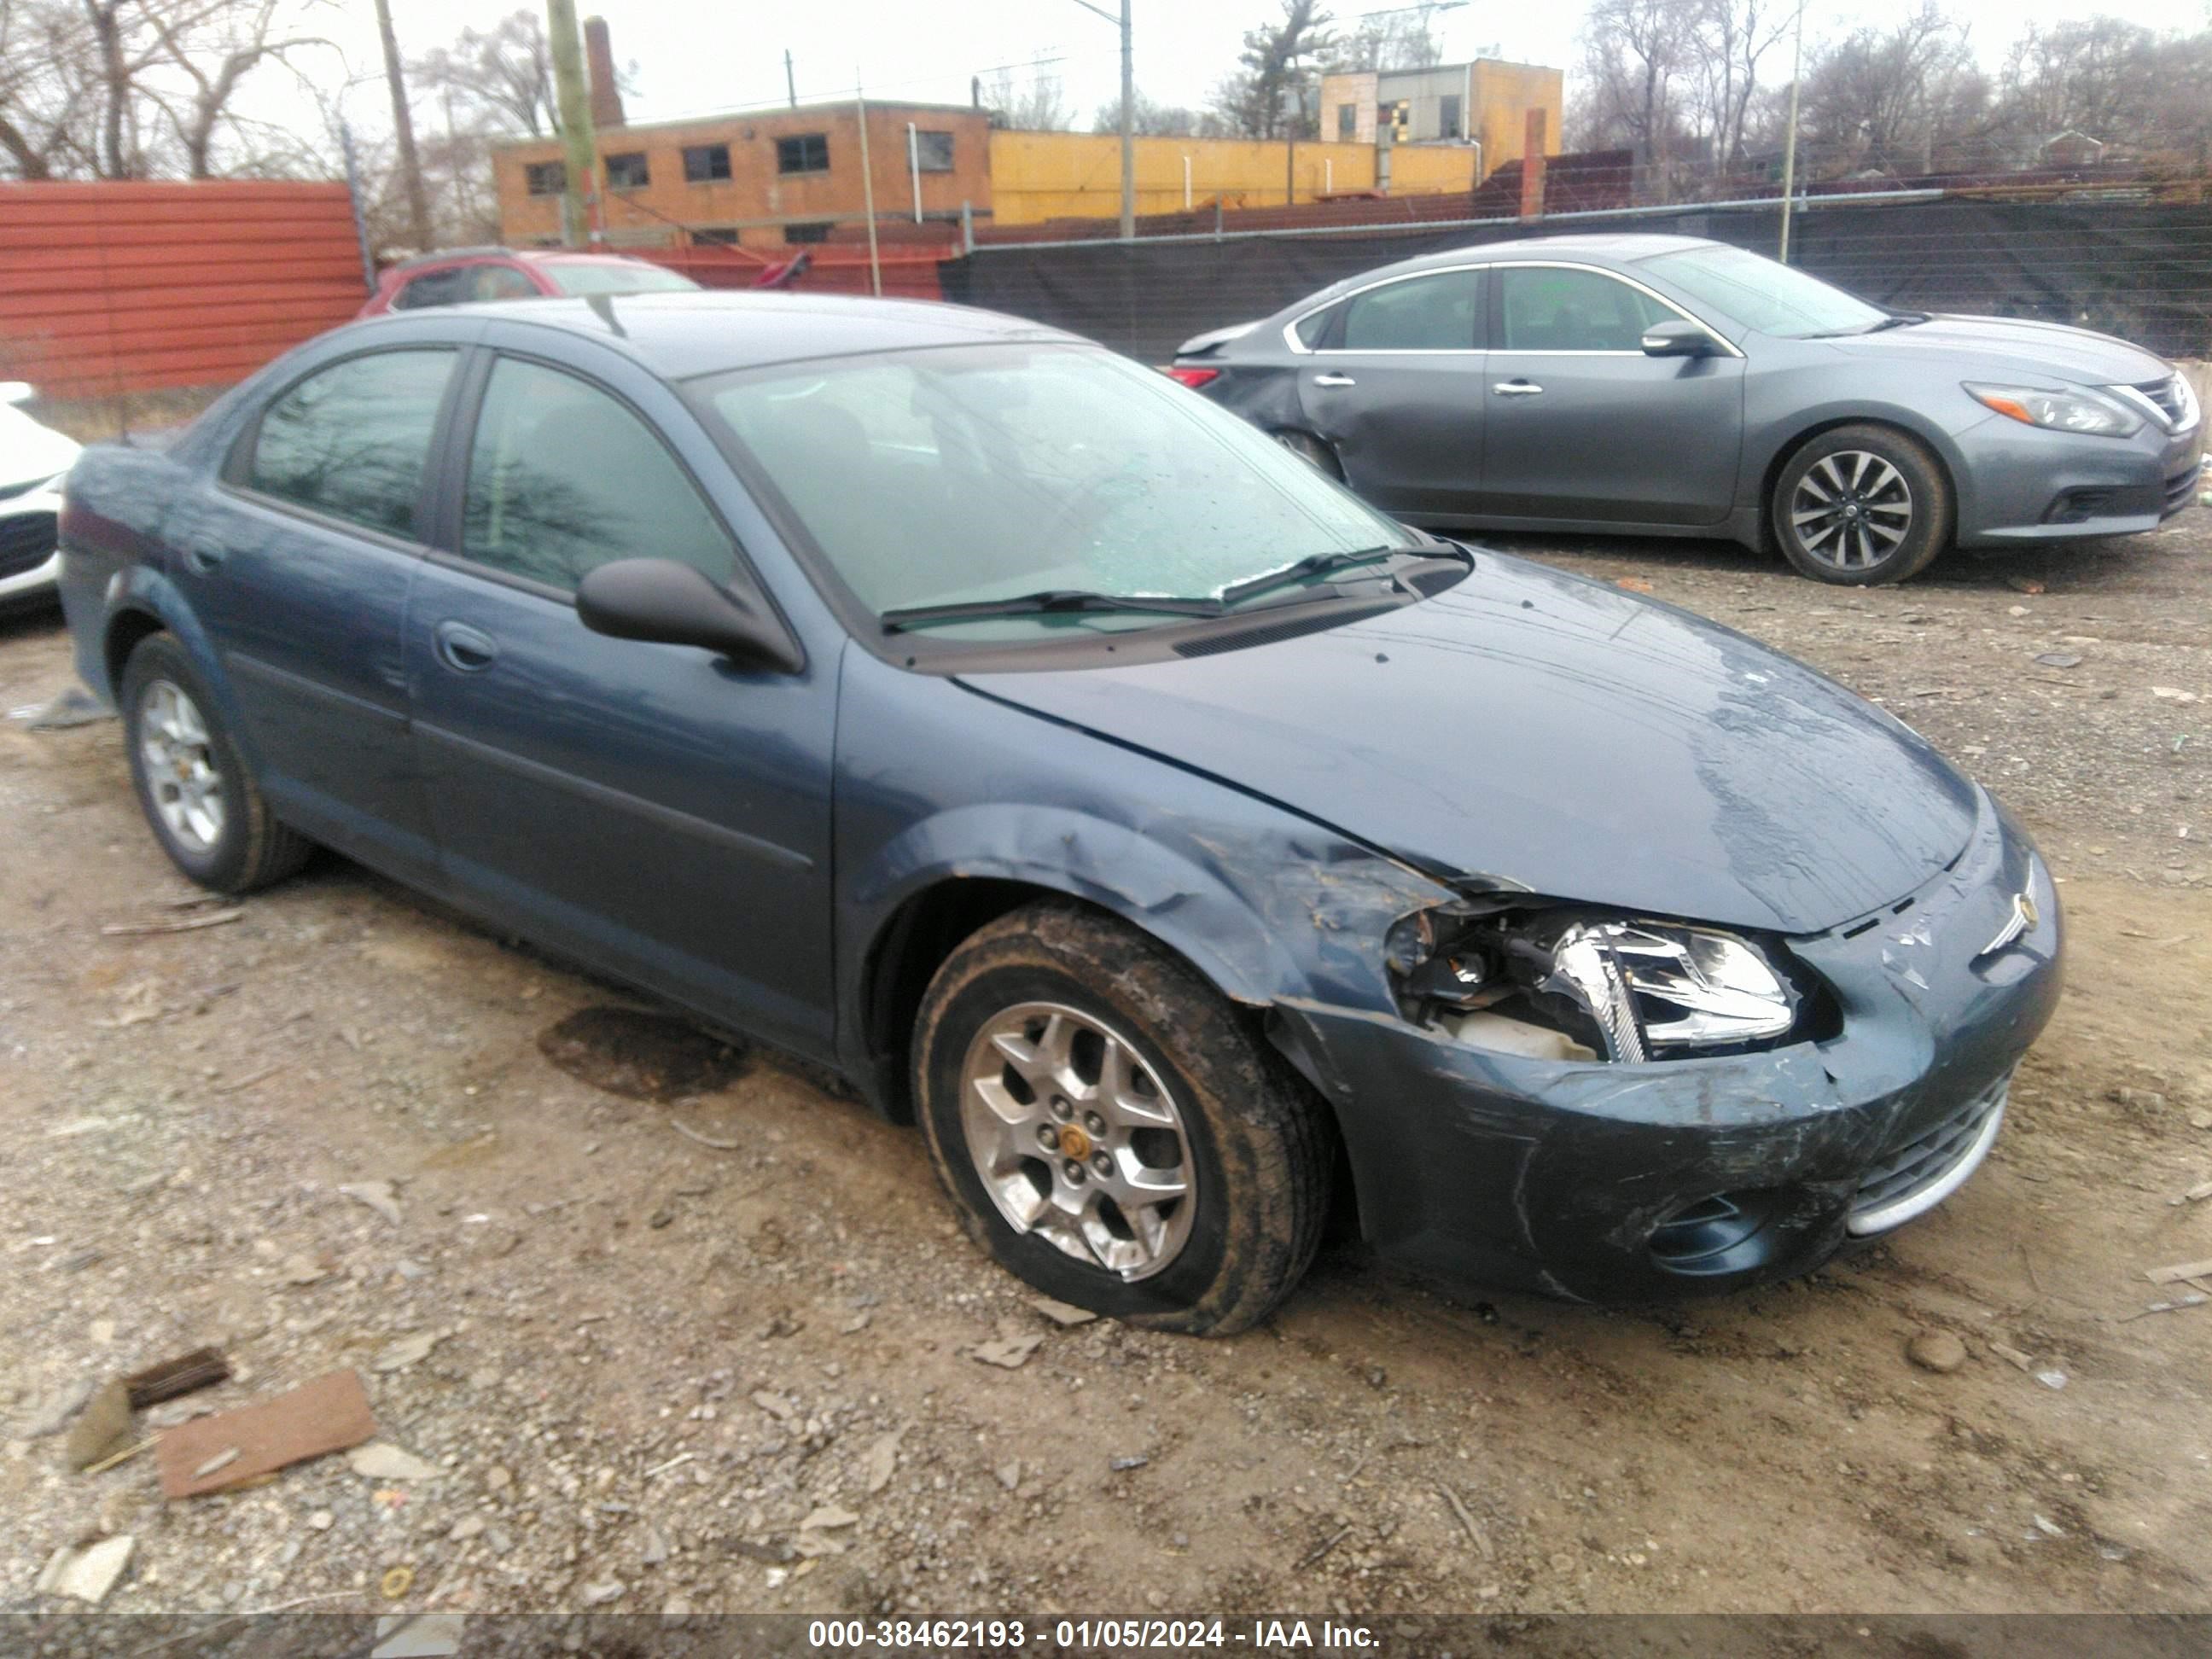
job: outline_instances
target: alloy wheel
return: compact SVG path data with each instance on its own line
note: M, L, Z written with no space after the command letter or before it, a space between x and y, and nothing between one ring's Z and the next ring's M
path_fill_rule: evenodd
M1911 491L1901 471L1882 457L1865 450L1842 450L1820 458L1798 480L1791 497L1790 531L1806 556L1815 562L1840 572L1865 572L1886 562L1905 542L1912 526L1914 507Z
M196 855L210 852L222 839L227 820L222 781L204 715L188 694L167 679L149 681L139 702L137 726L140 756L149 795L166 830L179 847Z
M1148 1278L1170 1267L1188 1241L1196 1209L1195 1167L1180 1106L1128 1039L1094 1017L1063 1005L1038 1002L1011 1006L982 1026L963 1063L960 1112L967 1149L977 1175L1001 1217L1018 1233L1039 1237L1068 1255L1130 1282Z

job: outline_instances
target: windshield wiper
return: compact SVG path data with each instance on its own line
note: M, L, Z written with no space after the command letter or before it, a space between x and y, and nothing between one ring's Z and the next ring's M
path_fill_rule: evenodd
M1931 313L1914 311L1896 313L1875 323L1863 331L1869 334L1893 328L1914 325L1932 320Z
M933 622L1030 614L1091 612L1146 612L1197 617L1218 616L1224 608L1222 601L1206 599L1128 596L1074 589L1053 589L993 599L901 608L884 612L880 618L884 633L894 633Z
M1221 603L1232 606L1245 597L1291 581L1377 562L1414 550L1390 544L1358 550L1329 551L1308 556L1282 568L1237 582L1221 590Z

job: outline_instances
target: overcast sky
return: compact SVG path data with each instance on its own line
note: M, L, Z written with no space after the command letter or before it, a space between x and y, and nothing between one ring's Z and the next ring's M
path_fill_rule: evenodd
M801 102L848 96L858 79L874 97L965 103L971 76L1047 57L1082 128L1118 88L1118 30L1073 0L811 0L775 6L672 0L580 0L580 13L607 17L618 62L635 63L636 88L627 111L635 121L667 119L783 100L785 49L792 52ZM1136 82L1144 94L1164 101L1198 106L1236 58L1243 30L1276 12L1278 0L1133 0ZM1537 4L1473 1L1437 16L1446 62L1487 53L1573 70L1583 7L1577 0ZM1951 0L1982 56L1995 67L2007 43L2026 27L2101 10L2158 28L2203 27L2209 0ZM484 25L514 8L513 0L392 0L396 27L410 55L446 42L465 24ZM1808 39L1903 14L1909 0L1857 7L1808 0ZM348 23L343 42L357 73L377 66L372 9L366 0L336 0ZM356 119L374 121L381 85L361 87L347 101ZM1330 8L1340 25L1389 0L1337 0ZM434 125L434 111L422 110L417 120ZM1786 58L1773 72L1786 80Z

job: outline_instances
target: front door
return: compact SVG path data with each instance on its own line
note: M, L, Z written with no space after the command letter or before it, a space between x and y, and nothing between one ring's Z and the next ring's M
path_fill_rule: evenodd
M721 465L687 410L642 370L611 356L592 378L518 356L496 356L483 379L450 548L427 559L410 604L405 632L416 734L448 884L459 897L551 945L787 1047L826 1058L831 1047L830 813L836 665L812 662L799 674L738 669L702 649L606 638L582 627L572 597L583 575L600 563L635 556L681 559L740 589L750 584L736 543L692 471Z
M302 831L407 880L434 880L435 854L407 728L402 628L408 588L424 556L416 524L434 432L460 354L455 348L421 346L357 353L315 368L274 400L237 444L218 486L179 502L168 536L179 550L177 580L210 633L276 811Z
M1741 445L1744 359L1729 354L1693 358L1646 356L1638 343L1648 324L1682 318L1675 308L1615 276L1589 268L1532 264L1495 267L1491 344L1482 377L1487 409L1481 511L1491 516L1680 526L1718 525L1732 507Z
M1395 516L1417 522L1430 514L1447 519L1474 511L1484 455L1486 408L1480 383L1483 270L1450 270L1395 280L1359 292L1337 307L1316 349L1299 368L1300 394L1310 423L1333 447L1352 488L1370 502Z

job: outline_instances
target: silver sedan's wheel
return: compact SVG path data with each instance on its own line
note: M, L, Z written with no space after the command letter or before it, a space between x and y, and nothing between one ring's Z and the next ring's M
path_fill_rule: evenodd
M1093 1016L1059 1004L1029 1001L1006 1009L976 1032L963 1068L961 1118L967 1152L999 1214L1018 1233L1036 1235L1070 1256L1134 1282L1166 1270L1184 1249L1196 1211L1196 1170L1179 1104L1127 1038Z
M191 854L209 854L222 839L226 823L223 782L204 717L190 695L168 679L149 680L140 694L137 723L142 766L150 799L164 828L181 848Z
M1842 574L1869 573L1892 559L1912 530L1915 507L1912 492L1904 473L1881 456L1861 450L1843 450L1821 457L1799 477L1792 497L1787 530L1807 559Z

